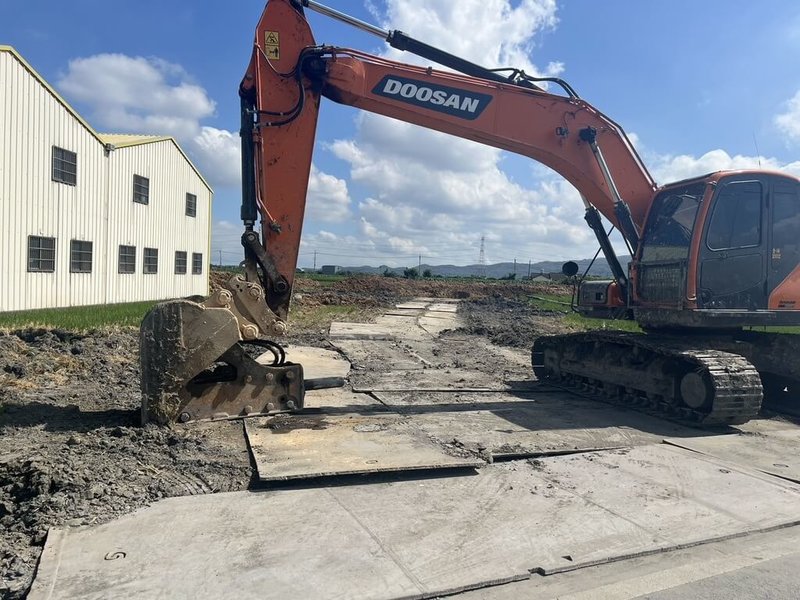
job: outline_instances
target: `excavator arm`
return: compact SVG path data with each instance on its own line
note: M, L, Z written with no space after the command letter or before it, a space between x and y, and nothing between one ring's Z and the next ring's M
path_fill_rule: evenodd
M251 99L250 112L242 117L254 126L252 140L243 136L243 148L252 143L255 168L253 184L257 197L250 205L261 211L263 246L289 289L296 266L320 97L530 157L556 171L576 187L585 201L591 228L604 237L598 211L622 232L632 251L636 247L656 186L622 128L584 100L562 81L566 96L543 91L531 78L514 69L508 77L426 45L398 31L385 32L310 1L270 0L257 28L252 59L241 87L242 95ZM449 72L395 62L353 49L315 45L302 6L313 8L384 37L389 43L468 74ZM283 317L287 313L289 296L275 296L270 308ZM610 263L616 260L610 242L601 240ZM619 266L619 277L626 277Z
M490 70L413 39L400 31L385 31L309 0L269 0L257 28L251 61L239 89L241 109L244 275L235 275L202 304L183 299L157 305L143 320L140 338L144 421L171 422L268 414L302 409L304 390L322 383L304 381L301 366L287 362L279 344L264 339L284 333L300 244L317 121L321 97L529 157L557 171L578 189L585 203L587 221L596 234L624 297L628 278L614 252L600 218L601 214L621 231L632 253L636 248L656 186L621 127L579 97L569 85L556 78L534 78L517 69ZM398 63L353 49L317 45L304 13L308 7L384 38L391 46L414 53L456 72ZM269 350L275 358L265 366L244 350L248 345ZM553 94L539 86L545 80L561 87L566 95Z

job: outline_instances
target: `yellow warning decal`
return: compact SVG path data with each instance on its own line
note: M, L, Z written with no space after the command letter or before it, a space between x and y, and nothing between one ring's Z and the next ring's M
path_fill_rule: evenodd
M265 31L265 36L264 51L267 57L272 60L280 60L280 41L279 32L275 31Z

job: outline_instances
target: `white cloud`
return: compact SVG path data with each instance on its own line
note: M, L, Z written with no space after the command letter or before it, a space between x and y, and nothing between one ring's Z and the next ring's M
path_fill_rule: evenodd
M307 217L323 223L331 223L342 222L351 216L350 209L350 198L346 181L320 171L312 164L308 187L306 213Z
M203 87L197 85L182 66L157 58L133 57L121 54L100 54L69 61L66 73L58 81L57 86L70 100L82 103L89 107L91 122L98 128L116 133L123 132L168 135L175 137L213 186L236 186L240 180L239 143L238 133L202 125L202 120L214 116L216 105Z
M508 0L460 0L456 2L421 2L417 0L387 0L385 14L373 10L387 28L396 29L407 32L415 38L443 49L450 53L481 65L523 68L530 75L557 74L563 70L561 63L550 63L543 69L533 64L530 59L536 34L554 28L557 22L555 0L523 0L515 6ZM424 65L430 62L407 53L392 49L386 53L390 58Z
M241 179L240 139L238 134L229 131L208 126L202 126L199 132L191 139L191 145L195 150L194 155L199 169L204 173L214 173L213 178L219 185L232 187L240 185Z
M58 88L72 100L86 104L91 112L90 120L100 128L113 132L127 132L174 136L213 187L239 188L241 180L240 138L238 133L201 124L203 120L214 115L216 104L202 87L196 84L183 67L156 57L132 57L121 54L100 54L71 60L65 73L58 81ZM350 199L345 181L313 169L309 184L308 213L322 222L336 222L347 219ZM231 224L223 222L225 228Z
M731 156L723 149L716 149L708 152L699 157L688 155L666 155L655 157L650 167L652 173L660 185L694 177L721 170L759 169L777 170L800 176L800 161L789 163L783 163L775 158L754 156L735 155Z
M786 111L775 116L774 123L789 139L796 142L800 140L800 89L790 100L786 102Z
M191 82L189 76L181 66L156 58L131 57L121 54L100 54L88 57L73 59L68 63L68 71L59 81L59 87L69 96L82 102L95 103L95 109L101 118L107 118L105 111L113 111L115 116L141 120L152 114L185 122L189 128L198 120L213 115L216 105L207 95L203 88ZM98 98L97 92L103 94Z

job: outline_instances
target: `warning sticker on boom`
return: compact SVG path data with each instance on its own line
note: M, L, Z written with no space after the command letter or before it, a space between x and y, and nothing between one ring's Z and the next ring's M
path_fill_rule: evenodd
M280 43L279 32L275 31L265 31L264 51L267 57L272 60L280 60Z

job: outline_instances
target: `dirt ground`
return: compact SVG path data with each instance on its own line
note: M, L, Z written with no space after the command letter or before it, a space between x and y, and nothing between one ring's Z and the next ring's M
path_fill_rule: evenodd
M139 426L138 331L129 329L77 333L60 330L27 330L0 332L0 529L0 597L22 598L29 587L49 526L99 524L164 497L241 490L254 485L252 464L244 441L241 422L234 421L171 427ZM456 282L445 280L410 280L381 277L361 277L332 282L318 282L303 278L296 282L294 306L310 312L317 306L350 305L358 307L346 320L366 320L397 303L419 296L462 298L467 325L460 335L471 334L505 346L528 347L536 336L564 330L558 314L533 312L524 298L553 289L521 283ZM295 326L285 343L327 346L325 320ZM439 361L455 363L463 358L440 356Z

